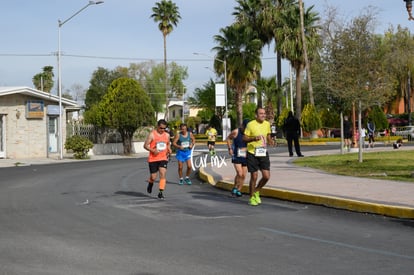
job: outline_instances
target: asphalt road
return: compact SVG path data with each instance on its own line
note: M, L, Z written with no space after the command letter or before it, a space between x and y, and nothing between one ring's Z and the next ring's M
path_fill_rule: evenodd
M414 274L414 221L402 220L293 203L264 198L262 206L256 207L247 206L247 197L231 198L229 194L193 179L193 185L178 186L176 172L176 163L173 159L169 165L166 201L157 200L155 191L151 196L146 195L147 164L145 159L90 161L52 165L0 168L0 274L215 274ZM272 150L286 150L286 148L275 148Z

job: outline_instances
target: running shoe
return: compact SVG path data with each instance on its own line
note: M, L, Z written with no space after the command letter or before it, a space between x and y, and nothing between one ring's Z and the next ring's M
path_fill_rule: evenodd
M147 191L150 195L152 192L153 183L148 183L147 190Z
M158 198L161 200L164 200L165 198L163 194L164 193L160 191L158 194Z
M259 204L263 203L261 201L260 195L260 193L261 192L257 191L254 193L254 197L257 203Z
M192 183L190 179L191 178L186 177L185 180L185 182L189 185L193 184Z
M238 189L234 187L231 191L231 194L234 196L236 196L238 190L236 190Z
M179 185L183 185L184 182L183 179L180 179L179 181Z
M257 201L256 200L255 196L251 196L253 197L250 197L249 201L249 205L254 206L258 206L259 205Z
M236 192L236 196L238 197L242 197L242 193L238 190Z

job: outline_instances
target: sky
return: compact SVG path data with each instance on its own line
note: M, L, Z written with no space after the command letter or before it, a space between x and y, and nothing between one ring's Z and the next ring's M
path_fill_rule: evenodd
M111 70L118 66L127 66L131 63L137 63L153 60L159 63L163 62L163 37L156 24L150 16L157 0L105 0L103 4L89 6L61 26L60 31L62 57L61 62L62 88L64 92L76 85L80 85L87 90L93 72L100 66ZM53 66L57 84L58 20L65 21L89 3L87 0L15 0L2 1L0 15L0 86L24 86L33 87L32 79L34 75L41 73L44 66ZM195 88L201 87L211 79L216 79L212 71L214 55L211 49L216 46L213 37L220 33L220 29L232 24L235 0L172 0L179 8L181 19L178 25L167 38L167 57L169 62L173 61L188 68L189 77L184 82L190 95ZM314 5L314 10L318 11L322 17L327 5L336 7L341 20L348 21L354 17L360 15L364 8L375 6L378 12L378 21L377 33L383 33L390 25L407 27L412 30L414 22L409 21L404 0L304 0L305 6ZM263 67L262 76L268 77L276 74L276 60L272 46L263 50ZM283 64L283 77L288 77L289 71L287 63ZM57 94L57 88L53 87L52 93ZM194 55L195 51L204 55Z

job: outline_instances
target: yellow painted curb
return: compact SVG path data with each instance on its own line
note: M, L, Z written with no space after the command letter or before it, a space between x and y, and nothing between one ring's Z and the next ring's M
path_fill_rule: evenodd
M216 186L216 184L214 180L213 176L210 175L205 172L203 167L200 167L199 170L199 178L208 183L211 185Z
M268 188L264 188L261 192L261 196L266 197L270 197L278 199L310 204L321 205L328 207L347 210L356 212L377 214L392 217L410 219L414 219L414 208L366 202L338 197L313 194L280 189ZM211 184L218 188L230 191L233 187L233 183L222 181L213 184ZM243 186L242 193L248 193L248 186Z

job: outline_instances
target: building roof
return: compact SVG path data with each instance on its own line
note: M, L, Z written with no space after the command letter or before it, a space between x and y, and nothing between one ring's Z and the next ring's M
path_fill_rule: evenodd
M3 96L15 94L22 94L32 96L38 98L55 102L59 103L59 96L48 93L35 89L28 87L21 86L11 87L1 87L0 85L0 97ZM80 106L78 106L77 102L62 97L61 99L62 105L68 106L69 107L80 108Z

